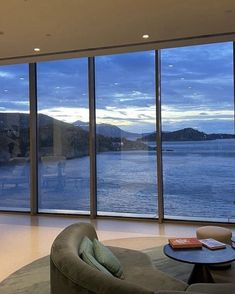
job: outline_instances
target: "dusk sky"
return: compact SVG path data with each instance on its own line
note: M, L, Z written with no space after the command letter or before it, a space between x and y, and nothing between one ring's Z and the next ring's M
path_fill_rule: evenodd
M174 130L186 127L192 127L207 132L220 132L233 133L234 122L233 87L233 75L232 42L222 43L161 50L162 62L162 110L163 130ZM136 132L150 132L155 130L155 118L154 51L102 56L96 58L96 89L97 123L107 123L116 125L125 130ZM40 112L67 122L73 122L77 120L88 121L88 92L87 87L88 79L86 58L59 61L43 62L38 64L38 107ZM0 112L28 112L29 107L28 96L28 69L27 65L0 66Z

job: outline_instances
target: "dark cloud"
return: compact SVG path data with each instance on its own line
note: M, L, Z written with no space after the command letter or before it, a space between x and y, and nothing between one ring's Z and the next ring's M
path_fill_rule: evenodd
M38 63L38 98L39 108L62 107L88 107L88 64L86 58L81 58L77 59L68 59L59 61L55 61L45 62Z
M122 98L129 98L133 91L140 92L139 98L142 98L142 104L137 100L139 99L133 100L121 101L123 106L126 102L127 106L144 106L147 102L145 96L154 97L155 89L154 58L154 54L153 50L148 52L143 52L113 55L105 57L96 57L96 83L97 105L100 108L104 107L105 98L110 99L106 102L111 103L115 105L119 105L120 98L115 95L118 94L123 94Z
M227 104L231 108L233 101L233 57L232 42L226 43L204 45L178 48L174 49L169 49L163 50L162 59L162 89L163 103L169 104L181 107L183 105L190 105L194 106L202 104L220 108Z
M0 107L4 107L12 110L16 109L20 111L29 111L29 105L25 104L15 104L14 102L18 102L28 101L29 92L28 75L28 65L24 64L19 65L0 66Z

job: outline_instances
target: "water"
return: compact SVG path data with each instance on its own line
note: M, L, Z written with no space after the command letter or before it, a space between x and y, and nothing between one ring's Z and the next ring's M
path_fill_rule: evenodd
M221 140L190 142L163 142L164 205L166 217L186 218L218 219L235 222L235 139ZM123 152L105 152L97 155L97 186L98 212L124 214L128 213L152 216L157 216L157 184L156 151L125 151ZM47 209L81 211L89 211L89 156L66 161L65 172L65 187L60 186L60 179L56 178L45 186L42 182L42 177L39 178L40 185L39 194L39 209L43 211ZM23 182L20 186L8 185L0 189L0 206L12 208L18 207L29 208L29 186ZM7 171L0 167L1 179Z
M165 207L165 214L167 215L205 218L223 218L227 220L235 219L235 140L221 140L190 142L170 142L164 143L163 149L172 150L163 153L163 164Z
M101 211L129 213L140 214L152 214L153 216L157 214L157 194L156 171L156 153L153 151L148 152L144 151L127 151L123 152L111 152L99 154L97 160L98 174L98 210Z

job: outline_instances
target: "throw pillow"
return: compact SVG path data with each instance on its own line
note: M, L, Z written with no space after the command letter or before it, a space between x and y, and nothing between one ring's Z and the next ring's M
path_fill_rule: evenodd
M110 276L112 276L112 274L103 266L94 258L95 257L85 251L83 251L82 256L83 261L87 263L89 265Z
M93 244L91 240L87 237L85 236L82 240L82 241L79 248L79 255L81 255L85 250L86 252L87 253L88 253L92 255L94 255L93 250Z
M116 256L106 247L100 242L96 239L94 239L93 244L94 255L97 261L102 265L115 276L119 278L123 278L123 271L122 266Z

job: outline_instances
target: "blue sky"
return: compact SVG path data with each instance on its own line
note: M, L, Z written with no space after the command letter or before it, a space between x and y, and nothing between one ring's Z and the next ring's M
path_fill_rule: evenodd
M232 133L234 124L233 119L233 111L232 42L215 44L185 47L173 49L165 49L161 51L162 61L162 112L163 130L174 130L186 127L191 127L208 132L221 132ZM155 106L154 63L154 51L102 56L96 57L96 90L97 122L114 124L127 131L140 132L155 131L155 118L156 110ZM38 64L38 107L40 112L64 121L71 122L78 120L88 121L88 87L87 58L71 59L59 61L43 62ZM29 107L28 98L28 70L27 65L0 66L0 111L9 112L28 112Z
M221 132L232 133L234 124L233 119L234 112L233 87L233 69L232 42L225 43L186 47L164 50L162 52L162 92L163 128L170 130L177 128L187 127L191 127L208 132Z

